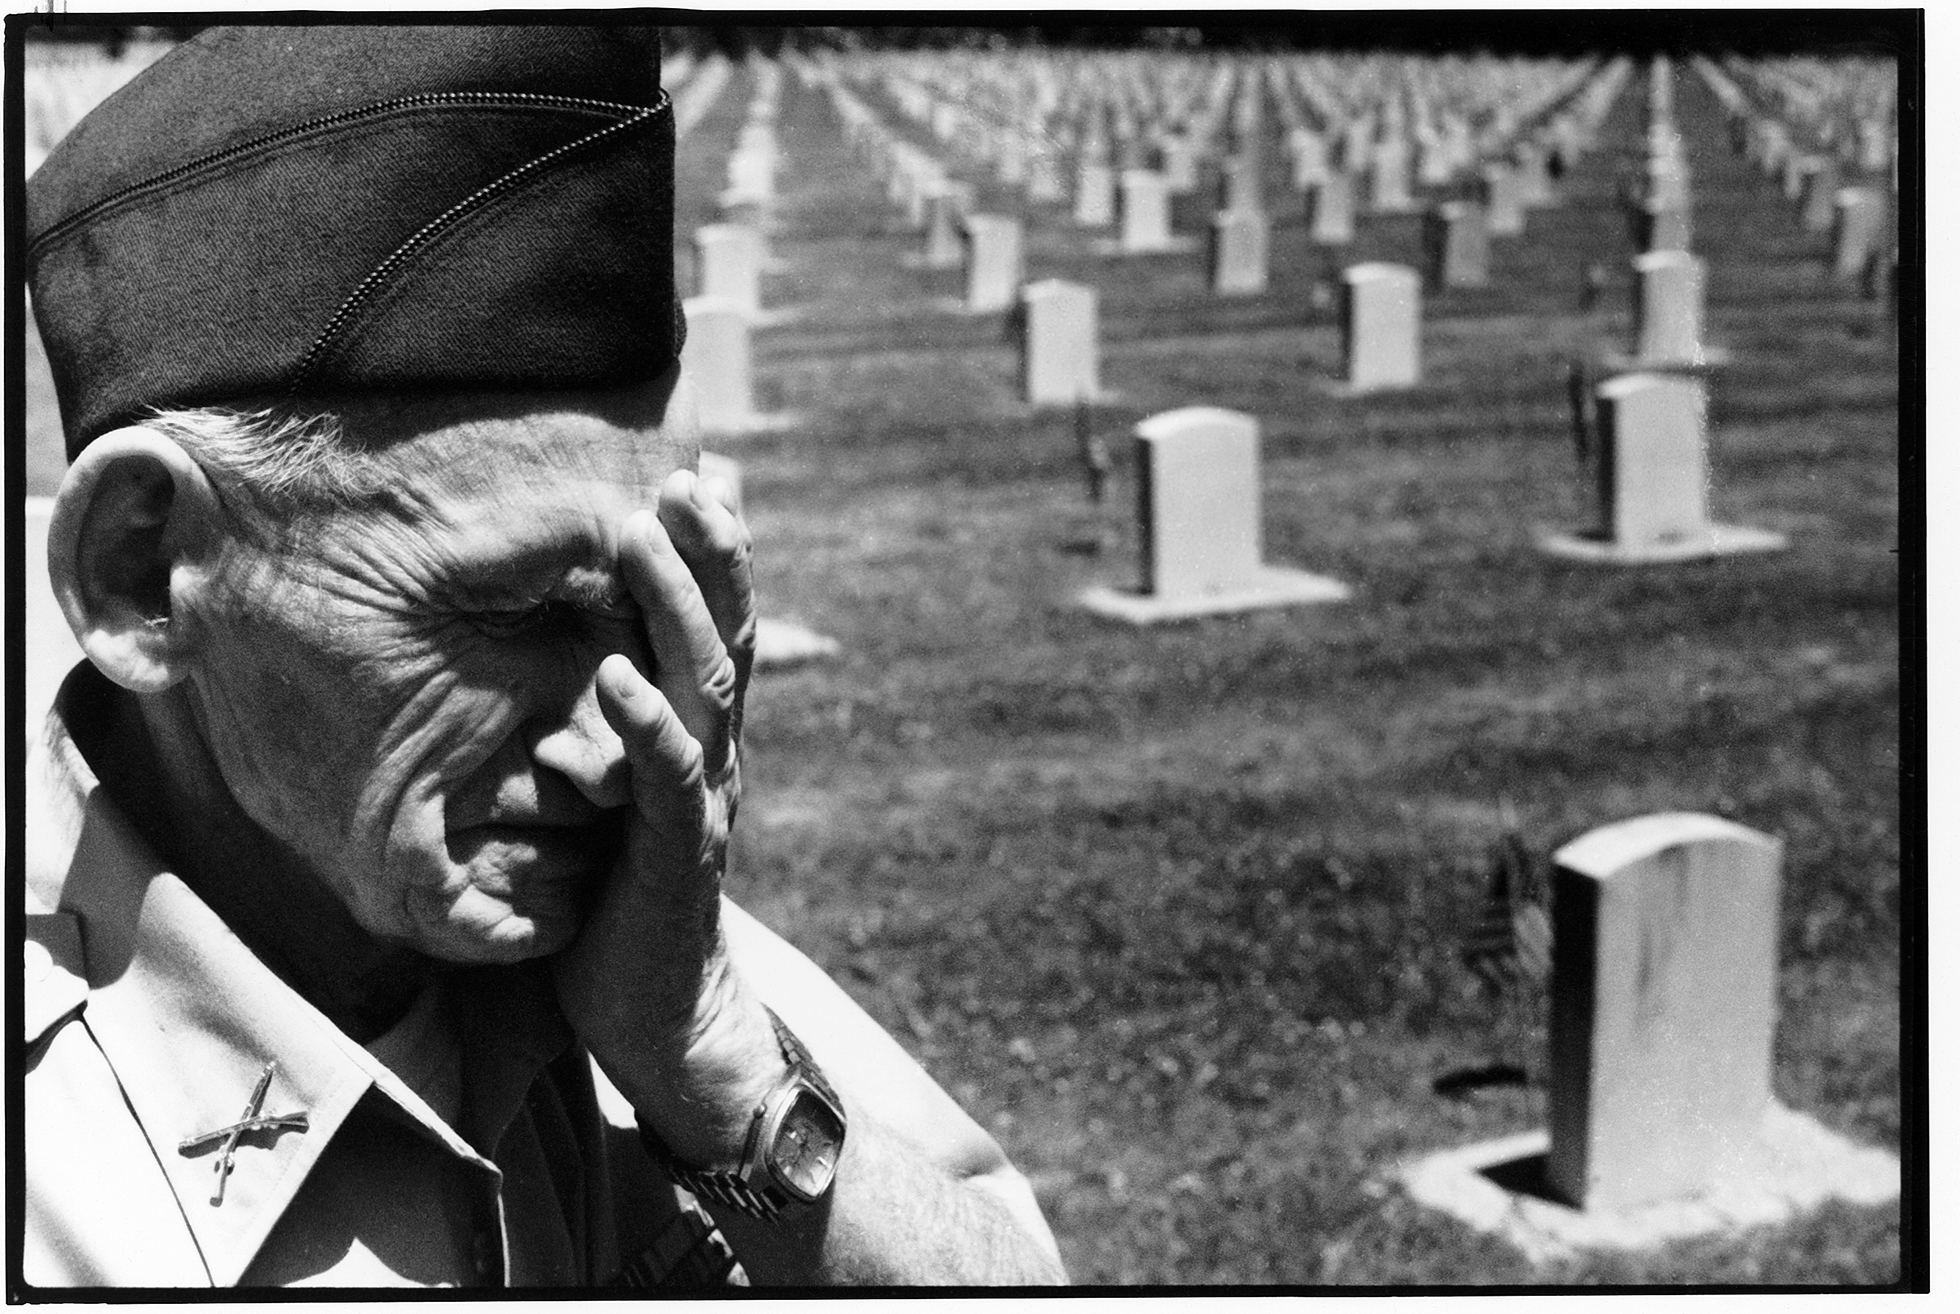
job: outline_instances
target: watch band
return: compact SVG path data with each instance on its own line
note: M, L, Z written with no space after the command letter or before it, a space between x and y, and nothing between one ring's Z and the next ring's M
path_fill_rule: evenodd
M789 1195L770 1182L754 1187L742 1174L751 1159L755 1138L769 1107L767 1100L754 1111L741 1166L736 1172L696 1169L681 1162L655 1133L642 1122L639 1127L642 1142L656 1162L675 1182L700 1199L732 1207L755 1219L772 1220L791 1203ZM840 1101L805 1047L774 1011L764 1005L789 1071L788 1080L802 1079L822 1094L835 1107Z

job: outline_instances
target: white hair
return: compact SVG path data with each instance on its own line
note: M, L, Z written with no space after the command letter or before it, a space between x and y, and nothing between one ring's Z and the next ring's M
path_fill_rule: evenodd
M278 537L302 516L353 509L368 502L387 485L387 478L369 453L346 439L338 415L280 410L206 407L156 409L143 422L185 448L215 485L220 498L248 529Z

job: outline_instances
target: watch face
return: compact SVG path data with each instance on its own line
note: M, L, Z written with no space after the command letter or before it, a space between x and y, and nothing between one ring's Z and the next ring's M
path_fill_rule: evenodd
M834 1175L843 1143L844 1125L834 1110L819 1096L807 1089L798 1091L793 1103L780 1122L769 1160L773 1172L783 1184L805 1200L816 1200L827 1190Z

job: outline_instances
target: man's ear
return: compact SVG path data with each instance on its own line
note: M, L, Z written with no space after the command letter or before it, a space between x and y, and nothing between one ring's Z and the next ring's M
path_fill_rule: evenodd
M75 458L56 497L49 526L49 568L54 593L85 654L113 682L136 693L160 692L188 675L193 636L172 593L187 583L179 568L204 564L224 523L222 509L208 477L183 448L153 429L138 426L119 429L94 440Z

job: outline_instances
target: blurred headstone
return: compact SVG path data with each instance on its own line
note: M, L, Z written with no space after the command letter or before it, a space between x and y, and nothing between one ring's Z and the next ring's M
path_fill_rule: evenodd
M1855 187L1841 189L1837 196L1836 230L1834 237L1834 273L1841 279L1857 278L1865 268L1878 246L1885 217L1884 201L1876 188Z
M688 330L682 349L682 364L695 383L700 423L704 433L717 434L743 431L754 423L749 319L744 306L731 298L700 296L686 299L682 304Z
M1019 219L1009 216L973 214L964 218L966 279L966 309L978 313L1007 309L1014 304L1022 276L1021 225Z
M1770 837L1714 816L1679 813L1646 816L1588 832L1554 854L1554 954L1549 1080L1550 1140L1547 1181L1569 1204L1582 1209L1622 1208L1694 1196L1744 1172L1771 1099L1770 1066L1776 990L1781 844Z
M1708 363L1702 340L1704 263L1684 251L1665 250L1646 253L1633 258L1635 271L1636 363L1641 368Z
M1518 143L1513 152L1518 175L1521 203L1528 207L1553 205L1556 201L1548 164L1548 152L1544 146L1534 141Z
M1065 195L1060 160L1053 148L1044 145L1033 152L1029 164L1026 186L1026 191L1029 201L1037 203L1049 203L1061 201Z
M1355 390L1391 389L1416 385L1420 377L1420 283L1417 272L1404 266L1373 262L1350 267L1343 272L1343 341L1346 383Z
M1263 190L1258 156L1244 153L1227 158L1221 175L1220 196L1220 209L1227 212L1260 211L1264 209Z
M1415 208L1410 179L1411 161L1407 144L1399 133L1386 133L1375 146L1371 162L1371 182L1370 209L1376 213L1402 213Z
M730 224L715 224L697 228L694 236L698 265L698 295L731 301L739 305L746 315L755 315L760 309L760 254L757 234L749 228Z
M1310 241L1323 245L1337 245L1349 243L1355 238L1353 181L1351 175L1340 171L1329 171L1308 195L1311 214Z
M1099 393L1097 306L1094 288L1051 278L1027 285L1022 291L1022 376L1026 400L1036 405L1069 403L1096 397Z
M1424 214L1424 243L1429 286L1436 289L1485 287L1489 281L1489 243L1481 209L1473 203L1454 201L1444 203Z
M1084 160L1078 169L1073 217L1076 224L1085 227L1108 227L1115 219L1115 174L1106 162Z
M1525 232L1525 211L1516 169L1505 163L1493 163L1485 165L1481 173L1481 188L1486 230L1492 235L1513 236Z
M1609 564L1633 564L1782 549L1788 542L1780 533L1713 523L1709 517L1705 389L1700 379L1682 374L1632 373L1611 378L1598 387L1594 469L1600 520L1590 532L1542 534L1540 549L1558 557Z
M1164 252L1173 248L1170 226L1169 188L1166 176L1153 170L1124 170L1121 179L1121 250L1126 253Z
M1168 193L1183 194L1191 192L1198 184L1198 145L1190 136L1182 132L1165 134L1161 142L1162 158L1162 175Z
M1817 233L1829 231L1835 220L1837 197L1840 187L1839 172L1836 160L1830 157L1819 157L1815 167L1805 177L1801 206L1800 221L1806 231Z
M1256 210L1228 210L1215 215L1210 236L1208 259L1211 290L1220 295L1256 294L1265 291L1268 281L1269 232L1266 214Z
M1301 126L1290 131L1287 139L1291 158L1291 178L1295 190L1305 191L1319 182L1327 175L1328 167L1325 139L1308 127Z

